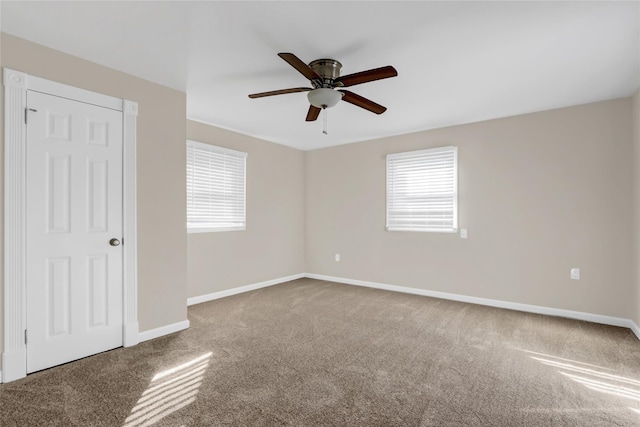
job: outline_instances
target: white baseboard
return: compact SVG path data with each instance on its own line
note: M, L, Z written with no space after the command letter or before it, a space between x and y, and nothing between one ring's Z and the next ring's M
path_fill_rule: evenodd
M639 340L640 338L640 327L636 323L631 320L630 319L631 326L629 326L630 328L638 338Z
M621 318L575 311L540 306L489 299L462 295L387 284L309 273L305 273L304 276L309 278L346 284L399 292L456 301L525 312L554 316L586 321L608 325L628 328L632 330L636 336L640 339L640 328L630 319Z
M189 328L190 323L188 319L183 321L179 322L146 331L140 332L138 336L140 342L146 341L176 332Z
M518 303L504 301L422 289L366 281L311 273L303 273L234 288L199 296L188 298L187 305L189 306L274 285L305 277L320 280L379 289L469 303L532 313L554 316L586 321L614 326L629 328L640 339L640 327L630 319L621 318L568 310ZM153 331L148 331L140 334L140 341L144 341L143 335ZM156 338L155 336L146 339Z
M187 300L187 305L189 306L209 301L234 295L282 283L306 277L304 273L303 273L275 279L225 290L203 295L189 298Z

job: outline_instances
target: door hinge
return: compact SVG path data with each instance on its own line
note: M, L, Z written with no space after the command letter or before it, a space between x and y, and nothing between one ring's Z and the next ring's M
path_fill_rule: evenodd
M27 120L28 114L29 111L34 112L38 112L36 111L38 110L26 107L25 108L25 112L24 116L25 124L27 124Z
M24 334L25 346L27 343L27 331L25 328Z

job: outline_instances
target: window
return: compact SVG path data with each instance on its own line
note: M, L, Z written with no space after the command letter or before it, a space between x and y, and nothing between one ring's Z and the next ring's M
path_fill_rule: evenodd
M457 147L450 146L438 148L401 153L387 155L387 213L386 226L387 230L410 231L457 232Z
M246 228L245 200L246 153L219 147L194 141L187 141L187 232L197 232L243 230Z

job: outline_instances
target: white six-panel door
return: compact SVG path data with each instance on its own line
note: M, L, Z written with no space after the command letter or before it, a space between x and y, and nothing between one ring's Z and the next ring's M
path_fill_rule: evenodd
M28 90L26 225L27 372L32 372L121 346L123 342L123 315L122 234L122 112Z

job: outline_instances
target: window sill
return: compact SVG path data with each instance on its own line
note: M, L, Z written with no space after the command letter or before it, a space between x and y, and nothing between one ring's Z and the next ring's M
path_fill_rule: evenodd
M458 228L445 230L433 229L412 229L404 228L386 227L386 231L412 232L425 232L436 233L451 234L458 233Z
M229 231L241 231L246 230L246 226L238 226L234 227L193 227L187 228L187 234L198 233L222 232Z

